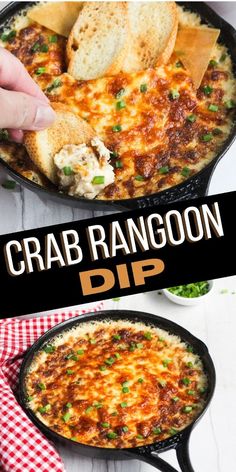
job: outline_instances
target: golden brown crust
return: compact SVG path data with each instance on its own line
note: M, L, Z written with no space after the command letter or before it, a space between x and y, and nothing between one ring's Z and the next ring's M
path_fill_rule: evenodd
M26 131L24 134L24 143L31 159L35 164L48 179L54 183L57 183L56 168L54 162L54 157L56 153L60 151L63 146L69 144L77 144L88 143L95 135L94 131L86 121L72 113L70 109L64 105L59 103L55 103L52 105L56 113L56 119L52 126L43 131Z
M165 439L192 422L203 408L207 383L202 364L198 356L189 351L189 347L178 338L170 335L165 331L153 328L144 324L121 321L79 325L75 332L69 331L56 340L51 340L42 352L37 355L27 378L27 393L32 398L29 405L44 423L61 435L92 446L124 448L142 445Z

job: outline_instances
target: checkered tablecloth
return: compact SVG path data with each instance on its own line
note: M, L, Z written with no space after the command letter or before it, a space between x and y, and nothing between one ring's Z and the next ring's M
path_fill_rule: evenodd
M91 309L84 309L58 314L53 314L49 316L32 318L27 320L18 318L0 320L0 472L66 472L63 463L58 453L55 448L31 422L18 403L14 394L18 385L18 376L20 367L25 351L46 331L55 325L69 318L80 315L89 311L98 311L104 307L102 302Z

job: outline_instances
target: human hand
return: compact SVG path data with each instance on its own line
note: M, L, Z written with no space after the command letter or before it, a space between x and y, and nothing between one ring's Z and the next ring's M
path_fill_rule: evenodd
M11 138L15 141L20 142L23 140L23 130L40 130L49 126L55 120L55 113L50 106L48 98L44 94L39 87L33 80L28 73L21 62L13 55L5 49L0 47L0 128L4 128L8 130Z

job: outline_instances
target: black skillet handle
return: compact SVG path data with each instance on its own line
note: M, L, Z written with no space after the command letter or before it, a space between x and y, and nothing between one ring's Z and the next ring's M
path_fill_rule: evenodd
M158 452L148 447L144 449L146 450L142 450L138 453L134 454L135 453L130 453L130 455L151 465L158 470L162 472L178 472L176 469L159 456ZM189 453L189 433L184 435L179 443L175 445L176 454L180 468L181 472L195 472L191 464Z

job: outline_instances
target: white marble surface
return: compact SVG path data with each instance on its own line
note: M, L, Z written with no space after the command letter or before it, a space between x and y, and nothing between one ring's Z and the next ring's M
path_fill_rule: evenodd
M155 293L142 294L123 298L118 303L110 300L105 302L106 308L123 308L132 309L137 308L167 317L182 325L206 342L215 362L217 373L217 388L211 407L193 433L191 441L191 455L194 466L196 472L234 472L236 461L236 415L235 403L236 381L235 361L236 355L236 344L234 340L236 327L236 296L230 293L236 289L236 277L216 281L214 294L208 302L197 307L186 308L175 305ZM44 196L40 197L18 185L14 191L5 190L0 185L0 234L7 233L76 220L93 216L100 216L99 212L83 211L52 202ZM151 466L137 461L111 462L93 460L69 453L61 448L61 453L65 463L67 472L150 472L154 470ZM236 189L236 161L235 157L236 147L236 142L221 161L214 173L210 188L210 194L225 192ZM211 5L231 23L236 27L236 2L212 2ZM4 181L6 174L4 170L0 168L0 182ZM164 455L174 464L175 460L171 452ZM222 295L219 290L228 288L228 293ZM0 2L0 9L8 2Z

